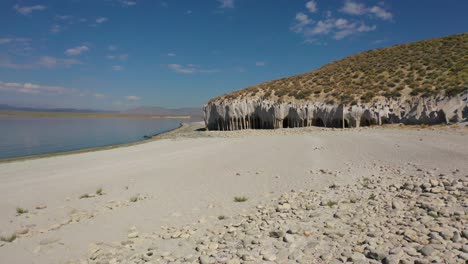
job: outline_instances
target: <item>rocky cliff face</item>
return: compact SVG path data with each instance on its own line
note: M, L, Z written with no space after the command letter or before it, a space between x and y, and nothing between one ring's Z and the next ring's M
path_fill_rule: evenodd
M256 98L244 99L224 99L217 101L213 101L204 106L205 123L209 130L271 129L279 128L312 126L335 127L355 127L393 123L414 124L442 124L468 121L468 89L462 93L453 97L435 96L427 98L417 97L394 99L384 99L371 103L366 103L349 106L319 102L283 103Z

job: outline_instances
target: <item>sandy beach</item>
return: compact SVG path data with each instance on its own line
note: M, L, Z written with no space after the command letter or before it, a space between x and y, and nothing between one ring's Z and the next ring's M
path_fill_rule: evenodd
M150 242L159 249L154 252L177 252L176 247L182 247L172 240L151 240L151 235L158 236L170 227L179 228L196 224L199 229L219 223L221 216L228 219L251 212L260 204L267 204L292 190L311 190L328 193L331 186L354 186L365 178L372 182L383 177L392 184L410 176L424 179L441 175L466 182L468 175L468 129L464 127L409 128L399 127L386 127L342 130L310 127L306 128L267 130L249 130L228 132L208 131L195 131L200 124L159 136L157 140L127 147L29 160L0 163L0 233L4 239L16 233L16 240L0 242L0 263L94 263L103 256L92 256L99 252L105 252L104 245L126 245L121 242L135 239L134 251L145 250ZM458 201L462 207L457 225L466 225L466 188L459 190L461 196ZM172 262L161 254L140 263L167 263ZM207 260L195 255L191 263L215 263L215 257L209 255ZM137 263L109 257L105 263ZM233 202L234 197L246 197L246 202ZM464 260L454 253L454 259ZM463 236L461 245L468 241ZM462 255L464 250L454 248ZM174 263L184 263L180 259Z

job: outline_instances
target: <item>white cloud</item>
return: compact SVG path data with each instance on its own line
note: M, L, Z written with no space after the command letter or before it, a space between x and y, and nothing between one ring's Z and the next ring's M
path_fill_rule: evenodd
M355 2L352 0L346 0L344 6L339 10L342 12L351 15L362 15L367 14L373 16L374 16L383 20L390 20L393 18L393 14L382 7L380 6L375 6L367 7L363 4L361 3Z
M7 44L22 44L20 43L26 44L32 41L30 40L32 39L24 38L0 38L0 45Z
M66 50L65 53L70 56L74 56L79 55L84 52L89 51L89 48L87 46L83 45L82 46L74 47L76 48L71 48Z
M137 4L137 2L135 1L125 0L121 0L119 1L122 5L127 6L133 6Z
M13 41L13 39L9 38L0 38L0 45L9 43Z
M312 43L319 43L318 36L328 36L336 40L340 40L350 36L356 35L361 33L373 31L377 29L377 25L369 25L370 23L361 20L341 18L334 16L330 10L323 11L323 19L314 22L307 14L300 12L296 14L293 26L290 28L293 32L301 34L305 38L305 42ZM364 4L354 0L345 0L344 5L339 10L339 12L355 16L366 15L371 18L378 18L384 20L390 20L393 18L392 13L384 9L381 5L368 7ZM313 12L317 11L316 1L310 1L305 5L309 12Z
M110 51L114 51L118 49L118 47L114 45L109 45L108 48Z
M300 12L296 14L295 19L296 23L290 29L297 33L298 33L303 31L305 27L313 22L307 15L301 12Z
M124 61L128 59L129 55L127 54L120 54L118 55L107 55L106 58L112 60L117 60Z
M42 11L46 9L47 9L47 7L42 5L24 6L23 6L16 5L12 8L22 15L29 15L34 11Z
M263 61L258 61L254 64L258 67L261 67L266 65L267 64Z
M113 67L112 65L112 70L117 71L121 71L125 68L122 66L118 65L114 65Z
M34 69L43 68L47 68L49 69L54 68L65 67L69 67L73 65L82 64L80 61L72 59L66 59L58 58L47 56L43 56L32 61L24 63L18 63L11 61L9 57L0 56L0 68L6 68L20 70Z
M174 53L168 53L167 56L172 57L176 56L176 54Z
M188 64L185 66L178 64L170 64L166 66L171 70L178 73L188 74L201 73L212 73L219 72L219 70L208 70L200 69L197 65L189 64Z
M58 25L59 24L55 24L51 26L50 31L50 32L54 33L58 33L62 31L62 26Z
M92 95L94 96L94 97L98 99L101 99L105 97L105 95L104 94L96 93Z
M96 21L95 19L96 23L100 24L104 23L108 21L108 18L104 17L100 17L96 19Z
M36 63L39 65L48 68L54 68L62 66L67 67L78 64L82 64L80 61L72 59L64 59L47 56L42 56L44 57L40 57L39 61Z
M217 0L220 4L219 8L234 8L234 0Z
M340 18L328 18L330 19L321 20L317 22L314 26L304 31L304 36L311 42L313 42L310 40L320 35L327 35L332 34L333 38L337 40L340 40L349 36L354 35L359 33L372 31L376 29L376 25L370 26L362 22L352 22L346 19Z
M352 15L361 15L365 13L366 13L366 8L364 4L351 1L352 0L347 0L341 10L344 13Z
M376 29L376 27L375 25L371 26L364 24L363 23L359 25L355 23L351 24L349 24L345 27L342 29L336 32L335 33L333 37L333 38L338 40L342 39L346 37L357 33L366 32L372 31Z
M70 20L74 17L70 15L56 15L55 19L56 18L57 20L68 21L66 20Z
M314 13L318 10L317 5L315 1L316 0L310 0L310 1L306 3L306 8L310 11L308 12Z
M125 99L129 101L137 101L141 100L141 97L136 96L132 95L128 96L126 96Z
M63 94L78 94L79 90L71 88L67 88L58 86L49 86L30 83L22 83L6 82L0 81L0 92L8 92L28 94L58 94L56 95Z
M391 20L393 17L392 13L389 12L382 8L378 6L374 6L369 9L369 12L373 14L379 18L383 19L384 20Z

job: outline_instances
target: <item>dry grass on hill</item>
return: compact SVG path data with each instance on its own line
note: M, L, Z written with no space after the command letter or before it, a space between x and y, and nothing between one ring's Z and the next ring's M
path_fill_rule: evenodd
M426 97L442 93L453 95L468 89L468 33L421 41L368 51L333 62L311 72L267 82L218 97L211 100L242 98L254 96L281 101L324 101L328 103L336 103L353 104L358 102L369 102L377 97L396 98L405 95Z

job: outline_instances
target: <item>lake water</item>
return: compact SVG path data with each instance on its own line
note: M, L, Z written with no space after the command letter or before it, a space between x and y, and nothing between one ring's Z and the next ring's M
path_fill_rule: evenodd
M170 130L178 127L181 122L189 122L194 120L186 119L131 118L55 118L21 117L0 117L0 159L43 154L75 150L141 141L145 135L152 135Z

